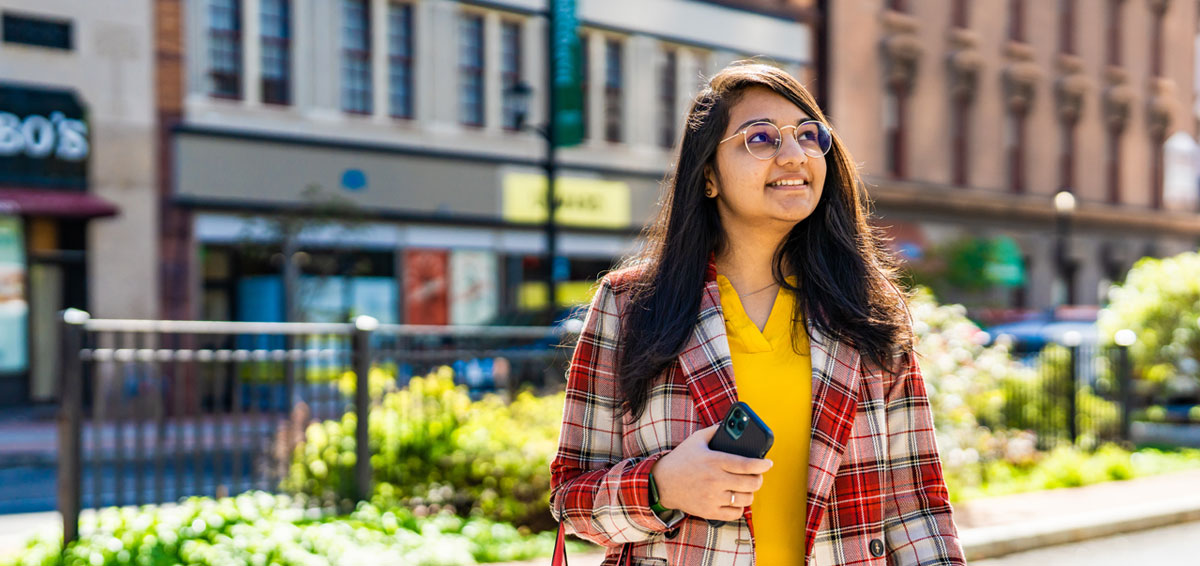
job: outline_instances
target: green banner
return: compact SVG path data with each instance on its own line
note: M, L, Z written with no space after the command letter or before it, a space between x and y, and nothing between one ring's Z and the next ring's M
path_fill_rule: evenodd
M576 11L576 0L551 0L551 7L553 63L552 87L555 91L555 135L556 145L562 147L576 145L582 142L584 130L580 64L581 60L581 48L577 31L578 21Z

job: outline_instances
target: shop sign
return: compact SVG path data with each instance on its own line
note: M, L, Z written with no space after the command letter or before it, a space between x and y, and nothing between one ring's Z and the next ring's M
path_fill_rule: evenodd
M558 177L555 189L557 204L555 218L557 224L565 226L611 228L628 228L631 222L631 194L629 186L623 182L571 177ZM546 195L546 177L537 174L512 173L505 175L503 182L503 219L518 223L545 224L547 216Z
M11 84L0 84L0 185L15 185L23 187L45 187L59 189L85 189L87 180L87 161L90 155L89 125L84 107L72 91Z

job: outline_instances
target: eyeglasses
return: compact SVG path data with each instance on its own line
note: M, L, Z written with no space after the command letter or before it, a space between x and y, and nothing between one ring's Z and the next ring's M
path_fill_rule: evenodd
M782 146L783 138L781 128L770 122L760 121L751 124L742 130L724 139L719 143L724 143L740 135L744 135L744 143L747 150L752 156L762 160L773 159L779 152ZM793 128L794 137L806 155L815 158L822 157L830 150L832 143L831 133L825 124L814 119L797 125L784 125L782 129Z

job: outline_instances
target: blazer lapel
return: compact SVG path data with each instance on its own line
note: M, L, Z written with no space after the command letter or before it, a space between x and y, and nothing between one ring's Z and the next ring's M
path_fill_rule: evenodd
M715 272L710 268L712 276L706 283L701 301L699 317L679 357L681 368L701 419L702 429L719 422L737 399L735 384L733 377L731 355L726 335L726 329L720 302L719 288L715 280Z
M808 481L808 501L806 523L808 554L812 552L815 535L829 504L836 476L843 459L856 416L860 376L860 355L857 350L837 340L821 335L810 323L812 372L812 419Z

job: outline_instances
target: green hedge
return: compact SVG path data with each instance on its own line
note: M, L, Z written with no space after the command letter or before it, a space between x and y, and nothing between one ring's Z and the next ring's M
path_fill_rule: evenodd
M510 525L479 519L465 520L447 513L422 519L403 509L385 511L364 502L350 515L339 516L317 509L305 509L291 497L256 492L225 499L191 498L176 506L107 509L85 519L81 526L82 538L61 554L60 536L32 540L24 552L10 559L0 558L0 566L177 566L326 566L338 564L433 566L515 561L549 556L553 548L555 532L527 535ZM595 548L569 540L569 552L578 554Z
M555 528L549 512L549 461L553 457L560 426L564 394L538 397L524 391L510 403L494 395L472 402L465 388L454 384L451 369L442 368L428 376L411 380L406 389L384 393L381 402L372 408L369 419L369 436L374 485L373 501L384 508L403 507L425 514L448 510L463 516L480 516L538 530ZM341 420L312 424L298 448L283 487L287 492L312 497L330 504L347 504L354 496L355 439L356 415L348 412ZM382 370L372 370L372 390L381 378Z

